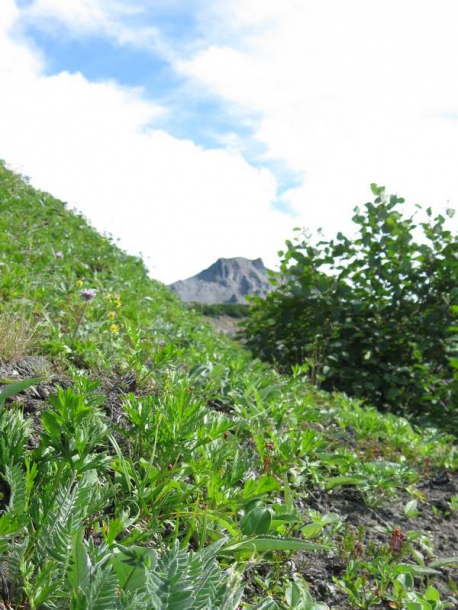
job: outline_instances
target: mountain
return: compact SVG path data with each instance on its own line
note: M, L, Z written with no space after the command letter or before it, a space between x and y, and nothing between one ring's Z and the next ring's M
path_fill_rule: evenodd
M264 296L271 291L272 287L268 280L267 270L261 258L251 260L242 257L220 258L208 268L190 278L178 281L170 285L171 290L180 297L183 302L196 302L206 304L231 303L246 303L246 297L253 294Z

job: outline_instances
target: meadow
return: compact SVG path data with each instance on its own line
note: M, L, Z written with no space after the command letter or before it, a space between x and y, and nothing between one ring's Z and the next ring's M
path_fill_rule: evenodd
M455 437L441 429L416 425L404 417L378 411L341 393L324 392L312 384L307 366L296 365L288 375L252 357L241 345L216 332L200 313L184 306L162 284L150 279L142 261L121 251L111 237L99 235L85 219L48 194L34 190L26 181L0 164L0 609L144 610L326 610L369 609L427 610L458 607L458 449Z

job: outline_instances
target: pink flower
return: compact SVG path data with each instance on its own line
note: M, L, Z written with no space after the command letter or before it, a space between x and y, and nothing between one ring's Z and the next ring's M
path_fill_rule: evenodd
M93 289L85 289L81 291L80 296L87 302L91 301L95 299L97 292Z

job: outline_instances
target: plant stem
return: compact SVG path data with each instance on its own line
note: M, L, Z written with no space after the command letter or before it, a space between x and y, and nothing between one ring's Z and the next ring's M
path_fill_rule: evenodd
M75 329L73 333L71 338L72 340L75 338L78 331L81 325L88 302L85 302L82 307L81 312L79 316L76 324Z

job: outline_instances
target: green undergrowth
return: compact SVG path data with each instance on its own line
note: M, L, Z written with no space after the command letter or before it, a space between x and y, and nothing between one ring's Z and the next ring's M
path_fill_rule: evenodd
M341 394L326 394L309 385L305 368L295 367L293 376L282 376L212 329L197 312L189 311L162 285L149 278L142 261L119 250L110 238L100 236L85 220L48 195L34 190L23 180L0 165L0 523L0 599L11 608L132 609L254 609L397 608L410 610L453 607L457 557L440 555L428 533L415 527L415 518L428 503L422 484L436 476L454 476L458 468L455 438L434 430L414 429L407 420L367 408ZM399 506L399 520L355 525L337 506L346 493L369 515L381 515L387 507ZM324 572L319 590L305 567L316 562L339 565L338 570ZM451 495L438 518L456 518L458 498Z
M226 316L231 317L236 319L245 318L248 316L250 311L248 305L240 303L229 303L207 304L192 302L189 307L205 316L211 317Z

